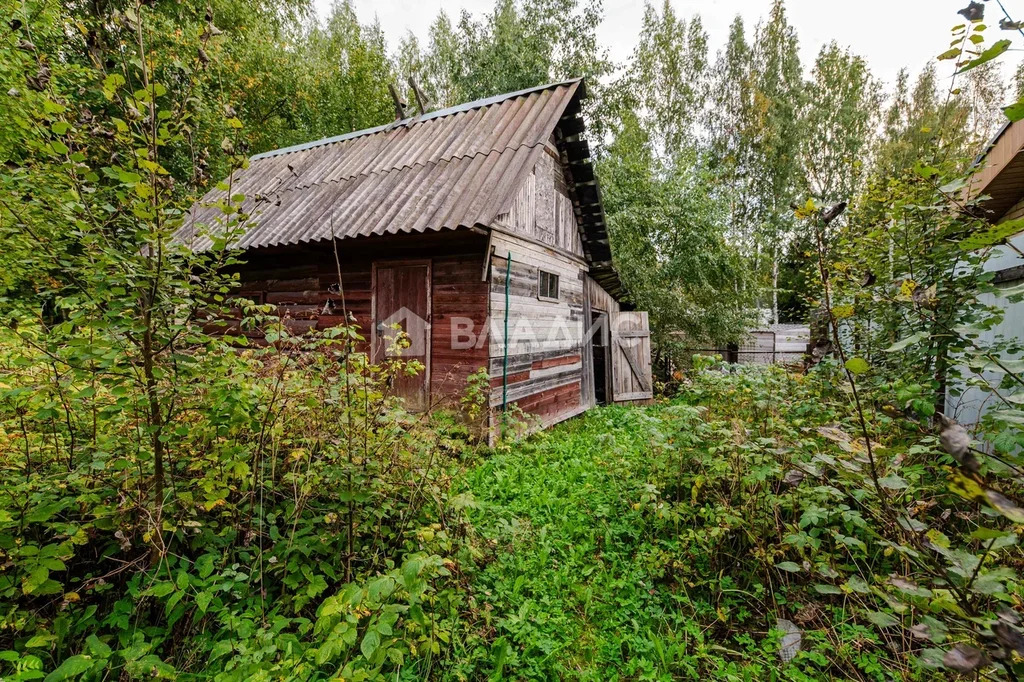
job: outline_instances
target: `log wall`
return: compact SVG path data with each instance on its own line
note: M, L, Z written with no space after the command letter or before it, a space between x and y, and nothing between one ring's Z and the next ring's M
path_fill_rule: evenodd
M468 231L447 232L350 239L339 242L345 308L353 315L366 341L360 350L367 351L374 323L372 316L372 266L375 261L415 259L429 259L431 264L431 355L429 385L429 403L434 406L455 400L465 392L467 376L487 365L489 352L487 338L488 284L483 278L487 237ZM275 304L288 330L294 334L344 324L334 251L329 241L314 244L252 251L245 255L246 264L240 268L241 294L256 301ZM468 343L475 338L468 348L453 347L453 341ZM473 338L464 331L471 322Z

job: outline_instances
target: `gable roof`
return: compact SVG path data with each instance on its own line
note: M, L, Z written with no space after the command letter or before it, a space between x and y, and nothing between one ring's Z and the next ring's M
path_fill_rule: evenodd
M244 249L291 245L331 239L487 226L508 210L515 195L539 159L546 142L557 129L575 188L574 192L583 227L581 235L592 275L613 295L621 295L621 286L612 266L604 216L586 142L581 137L584 127L579 108L586 89L580 78L469 102L377 127L255 155L230 177L230 193L246 196L241 210L253 217L235 245ZM210 231L215 231L223 215L215 203L227 200L229 191L213 189L193 208L174 237L196 251L211 247Z

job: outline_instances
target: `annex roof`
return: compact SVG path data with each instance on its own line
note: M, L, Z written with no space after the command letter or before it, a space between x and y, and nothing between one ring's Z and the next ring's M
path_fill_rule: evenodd
M989 197L982 205L993 222L997 222L1024 197L1024 121L1008 122L997 133L984 150L974 161L976 172L969 182L968 191L969 196L985 195Z

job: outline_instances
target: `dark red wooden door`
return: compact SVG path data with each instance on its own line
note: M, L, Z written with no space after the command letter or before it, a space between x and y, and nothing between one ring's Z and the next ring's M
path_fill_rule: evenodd
M430 261L402 262L379 262L374 264L374 358L377 363L391 357L399 357L405 361L417 360L424 368L414 376L402 370L394 379L394 391L405 400L407 409L414 411L427 410L429 399L430 347ZM398 332L395 325L408 335L409 347L396 352L393 347Z

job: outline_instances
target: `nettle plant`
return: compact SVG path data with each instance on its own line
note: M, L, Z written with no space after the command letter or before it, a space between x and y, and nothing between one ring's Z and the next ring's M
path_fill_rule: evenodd
M422 369L399 358L376 366L360 349L364 342L354 324L295 337L270 308L232 297L238 254L229 247L233 235L254 218L239 210L245 197L230 192L212 250L194 254L172 239L204 181L201 170L218 153L229 168L245 165L243 125L229 103L217 103L220 153L195 142L210 137L207 73L223 38L209 10L181 6L171 21L145 3L135 3L112 19L120 49L90 65L50 61L35 44L58 43L76 28L22 7L11 22L0 67L10 106L3 114L19 137L5 140L6 170L0 178L0 217L3 319L0 346L0 676L11 680L173 676L178 672L220 672L220 679L251 680L256 670L273 670L282 678L305 678L317 671L337 672L348 679L375 679L390 670L430 670L447 636L458 599L447 582L454 536L463 532L459 502L448 500L449 462L457 454L422 418L408 415L390 389L395 374ZM175 41L174 49L150 50L157 39Z

